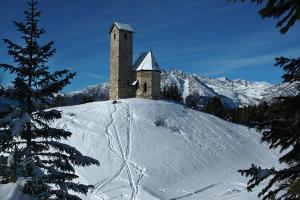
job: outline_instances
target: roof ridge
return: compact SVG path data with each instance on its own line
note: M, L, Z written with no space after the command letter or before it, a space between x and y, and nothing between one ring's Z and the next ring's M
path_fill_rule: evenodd
M132 70L139 71L145 70L156 71L161 71L159 66L156 60L152 51L147 51L140 54L140 55L133 66L134 69Z
M116 27L120 30L124 30L129 32L133 32L134 34L134 31L132 27L129 23L125 23L119 22L114 21L109 32L110 34L114 26L118 26Z

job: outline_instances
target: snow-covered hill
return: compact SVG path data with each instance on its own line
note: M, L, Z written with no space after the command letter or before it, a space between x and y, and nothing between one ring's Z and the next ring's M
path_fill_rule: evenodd
M173 102L136 99L121 100L117 105L109 101L85 104L77 106L63 107L64 117L57 125L72 130L74 134L70 143L83 152L98 159L101 163L101 167L82 168L78 170L84 181L97 185L95 189L86 199L139 199L143 200L160 199L256 199L257 191L249 195L245 189L246 180L237 173L238 169L250 166L253 162L266 167L276 165L277 156L266 147L260 144L260 135L254 131L242 126L230 123L210 115L189 109Z
M268 149L264 144L260 144L260 134L243 126L230 123L211 115L190 109L180 104L167 101L158 101L142 99L126 99L114 104L110 101L95 102L74 106L61 107L57 109L63 111L63 119L52 125L70 130L74 133L68 143L76 147L83 153L98 159L101 163L100 167L77 168L82 182L96 185L95 189L82 198L88 200L198 200L251 200L257 199L258 190L248 194L245 188L247 180L237 173L238 169L249 167L252 162L265 167L277 166L278 153ZM20 199L20 193L13 184L4 186L0 186L0 199Z
M172 70L170 71L163 71L161 75L161 87L163 88L175 84L180 91L184 100L190 94L196 93L203 98L201 103L204 104L210 98L216 96L221 98L224 105L231 108L257 104L263 101L270 102L274 97L296 95L298 92L296 88L298 84L294 83L293 84L283 83L274 85L266 82L254 82L242 80L231 80L225 77L217 78L212 78L196 75L190 75L178 70ZM84 103L84 98L88 97L93 101L108 100L108 83L98 84L100 85L91 86L83 90L72 92L65 95L67 105L74 105Z
M230 123L208 114L193 110L179 104L166 101L159 101L140 99L127 99L113 105L111 101L96 102L81 105L58 108L64 112L63 119L54 126L63 127L72 131L73 135L69 142L85 154L92 156L100 161L101 167L79 168L78 171L84 182L97 185L95 189L85 199L93 200L102 199L114 199L121 200L126 199L154 200L188 199L186 200L213 199L257 199L257 190L252 193L247 193L245 189L246 180L237 173L238 169L248 167L252 162L267 167L277 164L277 153L271 151L265 146L260 143L260 134L243 126Z

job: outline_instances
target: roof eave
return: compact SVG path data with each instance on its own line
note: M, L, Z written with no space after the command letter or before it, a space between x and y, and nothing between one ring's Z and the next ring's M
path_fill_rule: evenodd
M136 33L134 31L121 29L117 26L115 22L114 22L111 27L109 33L109 35L112 31L114 26L116 26L119 30L128 31L126 32Z
M149 71L160 72L161 74L161 70L147 70L142 69L138 70L131 70L135 72L144 71Z

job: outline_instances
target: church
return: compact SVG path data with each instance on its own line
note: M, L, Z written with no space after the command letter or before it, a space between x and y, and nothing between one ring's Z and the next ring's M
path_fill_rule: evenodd
M160 68L154 56L152 51L143 52L138 58L134 64L132 63L133 57L133 37L134 31L132 27L128 24L114 22L109 32L110 36L110 72L109 93L109 97L111 100L137 97L141 98L158 99L160 98Z

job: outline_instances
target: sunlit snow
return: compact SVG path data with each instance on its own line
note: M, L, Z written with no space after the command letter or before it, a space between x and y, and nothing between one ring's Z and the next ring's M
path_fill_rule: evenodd
M137 99L127 99L114 104L110 101L92 103L61 108L64 113L63 119L56 125L71 130L74 134L69 142L84 153L96 158L102 163L100 167L79 168L78 171L84 182L97 185L95 189L84 199L139 199L143 200L160 199L164 200L187 199L257 199L257 190L249 194L245 189L247 180L237 173L237 169L249 167L252 162L267 168L277 164L277 153L271 151L264 145L260 143L260 134L243 126L230 123L208 114L196 111L172 102Z

